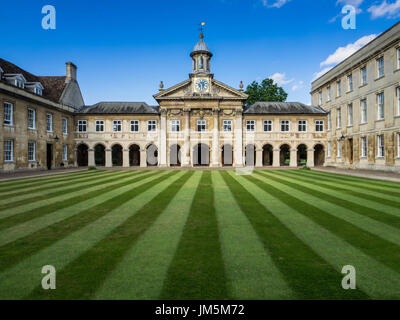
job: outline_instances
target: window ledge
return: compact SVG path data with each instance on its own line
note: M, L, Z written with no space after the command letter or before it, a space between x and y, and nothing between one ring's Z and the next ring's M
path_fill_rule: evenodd
M363 87L367 86L368 83L364 83L366 84L362 84L358 87L360 88L364 88Z
M347 128L352 128L354 126L352 125L347 125Z
M354 90L350 90L346 91L346 94L352 93L353 91Z
M385 159L384 155L383 157L378 156L374 159L379 160L384 160Z
M4 160L4 163L9 163L7 164L14 163L14 160Z
M378 77L374 80L377 81L385 77L385 75Z
M3 126L8 127L14 127L14 125L12 124L3 124Z
M367 123L368 122L364 122L360 123L360 125L366 125Z
M400 68L398 68L393 71L395 73L400 72Z
M375 120L375 122L382 122L386 120L384 119L379 119Z
M367 156L360 156L360 159L367 159Z

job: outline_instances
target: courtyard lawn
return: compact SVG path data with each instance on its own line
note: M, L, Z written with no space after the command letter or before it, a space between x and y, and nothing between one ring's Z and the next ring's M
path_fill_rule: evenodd
M194 170L104 171L95 170L47 177L0 182L0 299L400 299L400 184L396 183L305 170L255 171L250 175L236 175L234 170L220 171ZM57 269L56 290L43 290L40 284L44 275L41 271L44 265L52 265ZM347 265L355 266L357 290L343 290L341 269Z

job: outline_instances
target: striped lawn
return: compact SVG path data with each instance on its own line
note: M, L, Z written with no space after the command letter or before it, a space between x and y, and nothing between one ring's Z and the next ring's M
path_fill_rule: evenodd
M0 299L400 299L400 184L391 182L305 170L266 171L256 170L250 175L236 175L234 171L195 171L191 170L169 171L105 171L95 170L0 182ZM57 271L57 289L48 291L41 288L41 268L46 265L53 265ZM357 290L344 290L341 285L343 275L341 271L344 265L352 265L356 268Z

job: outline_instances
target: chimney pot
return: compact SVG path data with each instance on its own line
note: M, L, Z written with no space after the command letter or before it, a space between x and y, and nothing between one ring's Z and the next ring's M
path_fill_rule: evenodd
M66 82L76 81L77 77L77 69L76 65L71 62L66 62Z

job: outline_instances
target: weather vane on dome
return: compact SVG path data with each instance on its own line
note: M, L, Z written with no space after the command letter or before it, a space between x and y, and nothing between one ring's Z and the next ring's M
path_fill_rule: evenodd
M205 24L205 22L201 22L200 27L200 31L201 31L200 35L200 39L203 39L204 38L203 31L203 27Z

